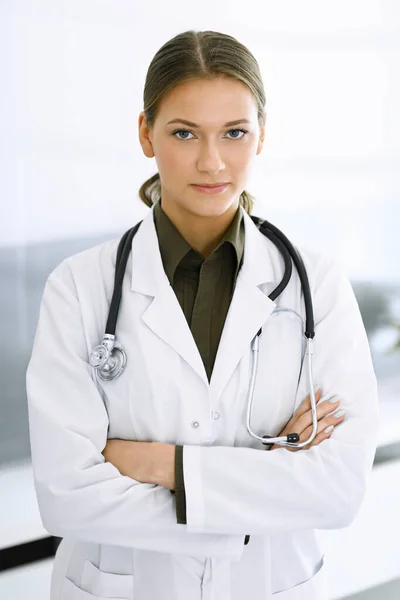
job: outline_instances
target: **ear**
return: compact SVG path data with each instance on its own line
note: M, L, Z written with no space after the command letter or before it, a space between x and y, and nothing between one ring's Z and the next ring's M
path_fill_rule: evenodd
M264 112L264 126L260 128L260 132L259 143L258 143L256 155L260 154L263 148L265 136L266 122L266 112Z
M143 152L147 158L151 158L155 156L155 155L151 138L151 130L148 128L146 120L145 114L143 111L139 114L138 123L138 129L139 139Z

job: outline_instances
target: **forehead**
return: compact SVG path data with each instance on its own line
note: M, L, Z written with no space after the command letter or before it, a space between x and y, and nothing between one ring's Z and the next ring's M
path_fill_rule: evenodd
M241 118L255 119L257 114L257 106L255 98L245 84L236 80L223 77L208 80L204 79L187 81L176 86L165 95L160 104L158 116L164 122L174 118L181 118L194 121L200 125L214 122L218 123Z

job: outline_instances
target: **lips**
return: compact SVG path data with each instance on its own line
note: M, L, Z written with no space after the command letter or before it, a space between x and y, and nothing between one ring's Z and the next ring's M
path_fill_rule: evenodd
M224 186L228 184L228 182L220 182L222 183L210 184L191 184L200 187L209 187L207 188L219 187Z

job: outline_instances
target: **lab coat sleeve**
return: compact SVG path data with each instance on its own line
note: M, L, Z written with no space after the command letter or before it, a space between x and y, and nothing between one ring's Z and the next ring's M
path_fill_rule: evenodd
M175 487L176 511L177 523L186 524L186 500L184 483L183 474L183 445L176 445L175 458Z
M315 324L314 363L313 367L314 381L321 389L323 395L338 395L345 413L345 420L336 427L330 438L309 449L293 452L280 448L270 452L254 448L184 445L183 460L188 530L194 532L258 534L297 529L334 529L348 526L355 517L363 500L372 468L377 442L379 419L377 384L372 364L369 346L361 315L351 285L336 262L324 259L311 288L313 295ZM295 402L296 409L308 394L306 364L303 368Z
M106 444L109 423L105 405L91 374L80 308L71 271L65 260L48 278L43 295L33 349L26 375L26 381L33 474L40 515L45 528L55 536L75 538L85 541L132 547L148 550L201 556L240 557L243 551L243 536L196 533L188 532L186 526L176 523L175 498L168 488L152 484L142 483L122 474L109 462L105 462L102 452Z

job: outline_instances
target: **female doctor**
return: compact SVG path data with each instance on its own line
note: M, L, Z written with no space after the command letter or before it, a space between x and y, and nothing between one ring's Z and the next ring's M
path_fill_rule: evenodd
M269 296L282 279L284 268L282 255L251 218L252 199L245 189L255 157L262 151L265 133L265 95L258 64L249 50L228 34L189 31L172 38L157 52L148 70L144 90L144 110L139 117L139 140L146 158L156 158L158 173L141 186L140 197L151 208L131 241L115 335L127 358L124 371L112 380L102 379L88 358L104 334L112 294L119 238L67 258L50 275L45 286L27 380L31 449L36 494L44 527L52 534L63 538L56 552L51 584L51 600L100 600L105 598L139 600L327 600L325 564L315 530L344 528L352 522L361 506L372 467L378 428L377 388L366 335L352 288L335 262L305 248L299 249L309 279L315 322L313 369L318 429L310 443L302 447L265 444L249 434L246 424L247 399L254 357L251 343L260 328L258 369L253 391L251 427L260 437L297 432L300 444L309 439L313 429L310 389L304 355L304 331L301 319L275 309L285 307L306 318L300 280L295 269L285 290L273 301ZM213 191L200 185L225 184Z

